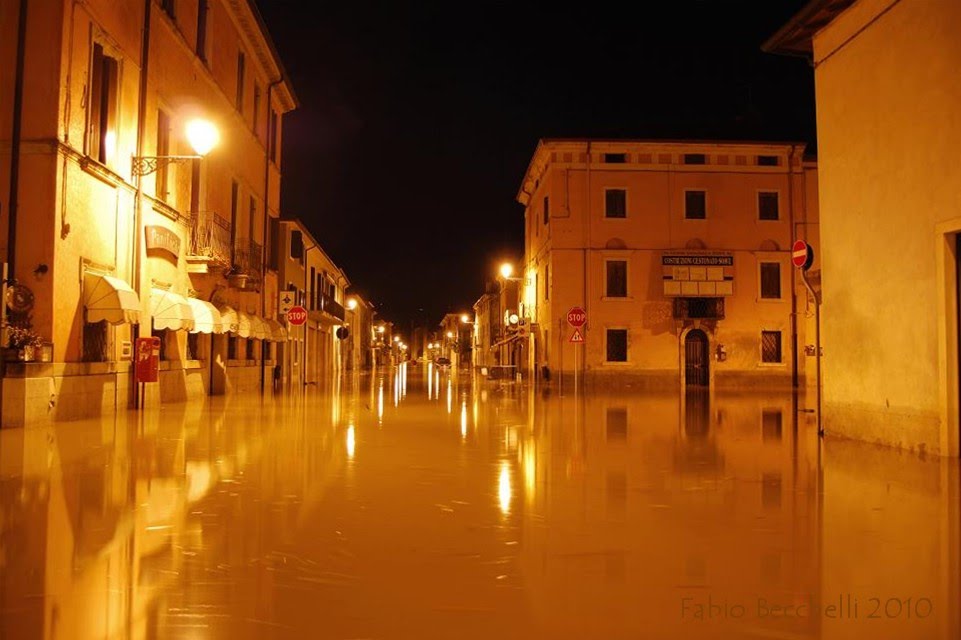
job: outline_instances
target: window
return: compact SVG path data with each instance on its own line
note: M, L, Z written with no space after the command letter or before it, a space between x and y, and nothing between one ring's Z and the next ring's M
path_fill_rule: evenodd
M91 74L88 119L88 156L105 165L113 160L117 139L117 100L119 77L119 65L117 60L105 54L102 45L94 43L94 47Z
M238 338L232 335L228 336L227 352L227 356L228 360L237 360L237 354Z
M245 79L245 56L243 52L238 52L237 65L237 72L236 91L235 104L238 111L243 112L244 83Z
M190 198L190 213L195 215L200 212L201 169L200 163L195 159L191 161L191 175Z
M760 220L779 220L779 196L778 192L758 192L758 211Z
M187 338L187 349L186 360L197 360L201 359L200 344L199 340L201 334L197 333L188 333Z
M302 261L304 252L303 237L302 232L298 230L292 230L290 240L290 258L293 259Z
M626 163L626 153L604 153L603 156L604 163Z
M270 117L268 137L268 150L270 158L276 166L279 162L277 151L278 147L278 114L271 109L270 112Z
M280 252L279 248L280 234L280 223L279 218L272 217L269 219L268 234L269 238L267 243L265 243L268 248L268 267L275 271L279 269L279 258Z
M706 219L706 192L702 190L687 190L685 193L685 219Z
M683 163L687 165L703 165L707 163L707 159L705 154L693 153L683 154Z
M103 362L107 361L107 323L105 320L94 323L84 323L82 334L83 347L82 360L85 362Z
M157 127L157 132L156 155L161 157L170 155L170 119L168 114L162 110L158 110ZM160 200L166 201L168 194L168 172L169 164L158 163L155 175L155 197Z
M621 260L608 260L606 263L606 297L613 298L624 298L628 296L627 277L627 261Z
M607 189L605 192L605 218L626 218L626 190L622 189Z
M239 183L235 180L233 180L231 186L231 198L230 211L231 229L233 234L236 234L237 226L237 219L239 203Z
M780 441L782 438L782 429L783 415L781 409L764 409L762 412L762 441Z
M249 198L248 232L248 238L252 241L256 236L255 232L257 228L257 208L256 201L252 195Z
M779 166L779 160L777 156L767 155L758 155L757 158L757 164L760 166Z
M762 363L782 363L781 340L781 331L762 331L761 340Z
M208 0L199 0L198 10L197 33L196 52L198 56L203 62L207 63L207 20L209 7Z
M544 299L545 301L549 300L550 288L550 282L549 275L550 275L549 268L550 270L549 264L546 264L544 274Z
M317 301L317 281L316 270L314 267L310 267L310 286L311 288L309 293L310 301L309 309L314 310L318 308Z
M261 98L261 87L255 82L254 89L252 123L252 129L255 135L259 140L260 136L260 131L258 126L259 122L259 117Z
M543 224L546 225L548 224L550 215L549 210L549 197L545 196L543 200Z
M626 329L608 329L606 333L607 344L606 355L607 362L627 362L627 335L628 333Z
M781 287L780 264L775 262L762 262L760 265L760 297L763 299L781 299Z
M255 360L255 341L252 337L246 340L246 352L245 356L247 360Z

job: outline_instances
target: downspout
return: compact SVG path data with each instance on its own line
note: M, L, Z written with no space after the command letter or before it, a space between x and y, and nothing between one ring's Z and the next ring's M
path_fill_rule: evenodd
M10 185L8 203L9 220L7 242L7 270L8 282L16 281L16 243L20 157L20 151L22 132L23 89L24 75L28 0L20 0L20 6L18 20L16 66L11 143Z
M136 133L136 157L143 157L143 141L145 130L149 57L151 10L152 0L144 0L144 16L141 53L141 71L139 87L137 128ZM135 184L134 217L134 233L133 280L132 285L142 305L141 276L142 210L142 177L131 170L133 180ZM139 396L136 382L132 378L130 388L134 391L134 408L139 408ZM134 345L141 332L141 328L139 323L133 326L133 339ZM131 367L131 376L134 377L134 369Z
M261 285L262 317L266 319L267 309L266 283L268 244L269 210L269 188L270 180L269 171L271 159L270 155L271 143L271 133L270 118L272 113L271 98L273 88L283 81L283 75L276 80L271 82L267 88L266 103L267 119L264 182L264 220L262 237L264 241L264 246L262 252L262 267L261 272L263 280ZM266 357L270 349L269 345L262 342L260 382L261 394L265 394Z

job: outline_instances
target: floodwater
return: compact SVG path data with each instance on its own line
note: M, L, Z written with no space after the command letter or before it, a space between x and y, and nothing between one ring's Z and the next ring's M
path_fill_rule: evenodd
M405 367L343 380L294 398L234 397L152 409L102 420L0 432L0 638L26 638L453 638L961 638L959 579L958 461L922 457L859 443L817 438L812 416L789 395L652 395L639 392L565 397L516 384L472 379L469 374Z

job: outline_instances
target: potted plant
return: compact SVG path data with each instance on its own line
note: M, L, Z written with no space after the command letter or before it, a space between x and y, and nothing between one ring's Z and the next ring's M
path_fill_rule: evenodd
M37 354L44 344L43 338L34 332L29 324L18 324L8 323L6 326L8 346L13 353L13 359L21 361L32 361L36 359Z

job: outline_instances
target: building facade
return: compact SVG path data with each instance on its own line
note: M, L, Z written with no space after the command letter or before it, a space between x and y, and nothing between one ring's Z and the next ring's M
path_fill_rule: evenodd
M282 118L297 102L256 6L247 0L179 0L175 2L122 3L100 0L78 3L44 0L31 3L3 2L0 104L2 146L0 165L4 251L17 302L6 320L47 342L42 362L8 362L3 375L3 425L21 425L49 419L81 418L131 406L135 399L132 365L134 340L153 335L162 339L160 382L148 386L146 402L176 401L211 393L261 389L281 331L265 301L276 297L277 282L269 235L279 211ZM217 131L220 142L205 154L196 144L198 130L211 144ZM21 21L18 4L28 9Z
M530 321L530 368L541 376L584 374L589 382L657 387L772 384L803 385L812 346L813 304L790 261L791 244L797 237L814 244L817 257L817 181L815 163L804 160L804 144L559 140L544 140L538 145L516 199L525 206L526 261L520 315ZM566 316L574 306L585 310L587 318L577 337ZM815 259L812 279L821 268Z
M814 69L821 182L820 207L824 214L822 241L824 260L824 427L827 432L915 450L959 455L959 274L961 262L961 169L956 158L961 126L957 113L961 98L961 81L956 70L961 61L961 3L923 0L817 1L811 2L764 45L766 50L807 57Z
M346 347L341 344L348 339L345 288L350 285L346 276L324 251L303 222L296 219L279 221L280 279L284 292L290 292L298 304L308 311L307 321L300 326L287 326L290 342L285 348L279 372L283 385L298 389L306 385L315 385L329 382L344 369Z

